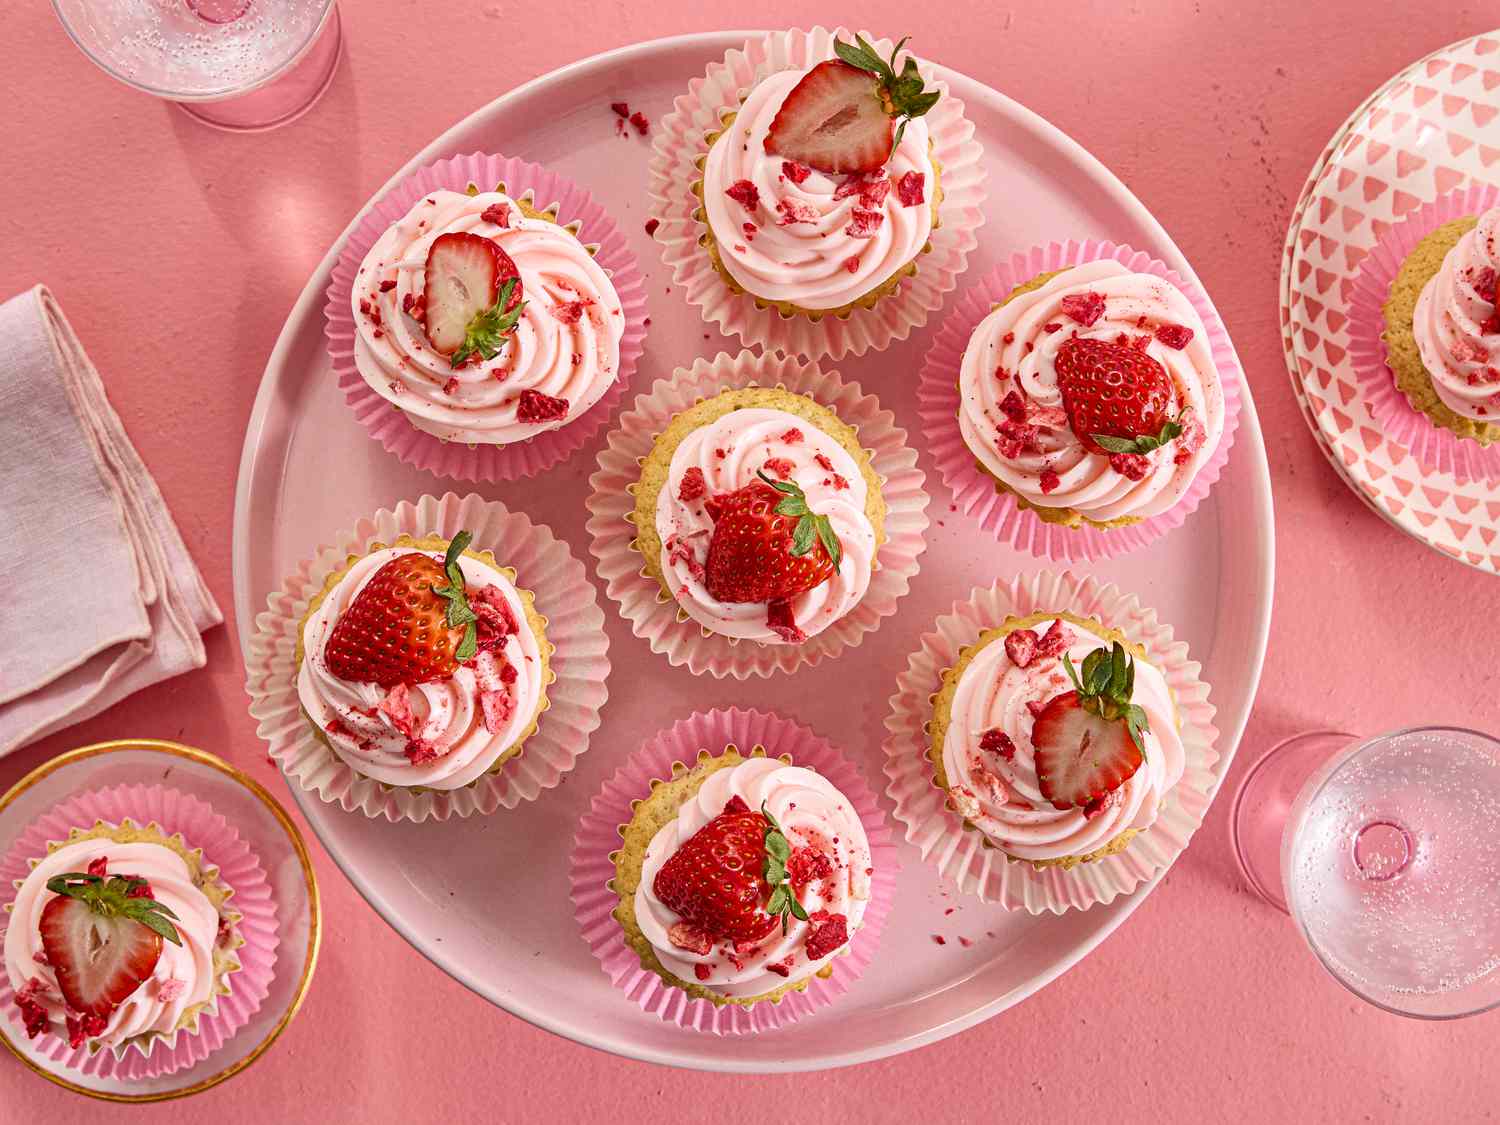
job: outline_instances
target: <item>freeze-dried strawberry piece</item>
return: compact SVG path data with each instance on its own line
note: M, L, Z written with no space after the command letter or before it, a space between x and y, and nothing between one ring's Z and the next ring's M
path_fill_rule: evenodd
M980 742L980 749L984 751L998 754L1004 760L1009 761L1013 759L1017 749L1014 742L1009 735L997 728L991 728L982 734Z
M569 399L547 395L531 389L521 391L517 412L517 420L526 424L531 424L565 419L569 410Z
M1028 711L1034 718L1039 717L1042 713L1046 711L1049 701L1040 699L1027 701L1025 705Z
M1124 788L1117 788L1104 795L1092 799L1083 807L1083 814L1086 821L1091 821L1104 812L1119 803Z
M1148 475L1150 468L1150 461L1145 455L1130 453L1118 453L1110 455L1109 462L1112 469L1129 480L1136 481L1142 480Z
M102 877L108 874L107 870L108 856L101 856L90 862L87 867L87 874Z
M809 846L795 848L786 864L788 878L795 886L800 887L812 882L832 875L836 869L834 861L827 853Z
M476 613L479 648L491 647L504 638L519 631L518 624L499 586L493 584L481 587L470 587L468 592L471 609Z
M1054 491L1060 486L1060 478L1056 471L1050 467L1042 469L1039 480L1040 491L1045 495Z
M103 1016L94 1013L78 1016L68 1013L64 1017L70 1047L75 1049L83 1045L87 1039L97 1037L103 1033L107 1025L107 1019Z
M1004 640L1004 647L1008 658L1016 667L1026 669L1035 658L1039 638L1032 629L1018 629L1007 634Z
M634 111L629 118L629 122L636 130L640 135L644 135L648 132L650 125L649 120L641 111Z
M907 171L897 182L897 195L902 206L912 206L919 205L925 202L925 174L917 171Z
M791 955L779 962L769 963L764 966L768 971L784 978L789 977L792 960Z
M1105 297L1100 293L1089 291L1081 294L1069 294L1062 297L1060 306L1064 314L1084 327L1092 326L1105 312Z
M486 207L481 213L481 220L503 227L509 227L512 207L506 202L497 202Z
M438 750L435 744L425 739L415 738L408 740L404 748L404 754L411 765L423 765L436 760L439 756Z
M786 444L798 444L805 440L805 436L803 432L800 428L793 427L782 434L780 440Z
M46 991L46 984L39 978L31 977L15 995L14 1001L22 1017L24 1029L28 1039L33 1039L39 1034L47 1030L50 1024L50 1018L46 1007L36 998Z
M701 955L709 953L713 944L707 933L688 922L677 922L670 927L667 934L669 942L675 947Z
M1181 419L1182 432L1175 442L1176 450L1173 457L1174 464L1182 464L1189 460L1204 443L1206 439L1206 432L1195 416L1190 414Z
M764 464L764 468L773 475L783 480L790 478L795 467L790 460L778 457L771 457Z
M1014 459L1025 453L1039 451L1037 427L1007 419L996 428L997 450L1003 458Z
M851 220L845 228L845 233L854 238L873 238L882 224L885 216L883 212L856 207L851 214Z
M1058 656L1072 643L1072 633L1065 626L1061 618L1057 618L1038 641L1035 653L1035 659L1046 659Z
M783 161L781 166L782 174L794 183L799 185L803 183L811 173L811 168L796 161Z
M999 404L1000 411L1013 422L1024 424L1028 421L1026 403L1018 391L1010 390Z
M778 224L784 226L802 223L816 223L818 216L816 211L810 204L796 199L784 198L777 201L776 208L780 216Z
M1184 349L1194 336L1194 330L1184 325L1170 324L1164 324L1157 327L1154 337L1167 347L1177 350Z
M187 988L187 982L179 978L169 977L160 982L157 988L157 999L163 1003L171 1003L181 997Z
M745 209L753 214L759 206L759 193L757 187L747 179L741 179L726 189L725 194L742 205Z
M767 603L767 624L780 638L789 643L799 644L807 640L807 634L796 625L790 600L782 599Z
M706 981L710 979L711 973L710 966L701 962L694 965L694 970L696 978L700 981Z
M833 914L823 909L810 913L809 920L810 931L806 940L806 954L809 960L816 961L834 952L847 943L849 939L846 916L842 914Z
M706 478L701 468L694 466L685 471L679 485L678 499L684 502L690 502L700 498L706 494L707 490Z
M398 683L391 688L377 706L379 713L384 716L399 733L410 739L415 733L415 716L410 704L409 689L405 683Z

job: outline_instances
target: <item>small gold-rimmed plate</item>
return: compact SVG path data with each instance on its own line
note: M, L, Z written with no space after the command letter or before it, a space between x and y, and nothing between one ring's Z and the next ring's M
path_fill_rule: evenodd
M298 1012L313 975L321 937L319 892L307 848L298 830L277 801L258 782L212 754L172 742L132 738L93 745L62 754L28 774L0 798L0 855L5 855L33 822L64 800L82 791L130 784L165 785L206 802L229 822L259 859L275 900L279 944L268 994L256 1012L229 1039L200 1062L156 1078L130 1081L82 1072L50 1058L35 1042L26 1040L7 1016L0 1016L0 1040L27 1067L57 1085L88 1096L115 1102L149 1102L188 1096L210 1088L240 1072L265 1053Z

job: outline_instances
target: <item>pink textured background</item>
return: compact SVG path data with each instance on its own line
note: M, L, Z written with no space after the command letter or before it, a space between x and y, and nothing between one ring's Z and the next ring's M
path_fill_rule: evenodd
M224 1125L325 1120L599 1119L673 1121L1038 1119L1492 1120L1497 1018L1424 1026L1369 1009L1327 978L1284 919L1241 887L1227 843L1225 800L1159 890L1097 953L1030 1001L952 1040L857 1069L771 1080L674 1072L605 1056L535 1030L468 993L404 945L319 853L328 924L320 967L304 1011L274 1049L245 1074L200 1098L135 1112L156 1122L213 1120ZM1500 679L1472 619L1500 608L1500 586L1404 538L1364 508L1322 460L1291 399L1277 332L1277 267L1287 216L1314 156L1356 102L1410 60L1496 22L1486 5L1449 0L1222 3L1211 0L1072 0L1065 46L1051 0L966 1L918 10L897 0L864 0L859 23L919 34L923 53L1005 89L1064 129L1116 170L1163 222L1196 267L1234 335L1265 425L1278 514L1277 609L1259 703L1229 784L1267 742L1316 723L1369 731L1426 719L1495 726ZM242 435L265 357L303 280L360 202L414 151L460 116L511 86L586 54L638 39L728 25L839 22L847 6L774 0L715 13L681 0L634 5L578 0L566 20L530 19L518 5L483 1L344 4L348 57L325 101L300 123L264 137L225 137L104 78L69 44L45 3L10 4L0 41L0 73L7 74L4 175L0 177L0 296L44 280L58 293L222 606L230 607L229 516ZM209 665L0 762L0 788L55 753L84 742L137 733L179 739L219 751L284 794L252 731L232 627L208 635ZM0 1059L0 1117L67 1125L108 1111L39 1081L6 1056Z

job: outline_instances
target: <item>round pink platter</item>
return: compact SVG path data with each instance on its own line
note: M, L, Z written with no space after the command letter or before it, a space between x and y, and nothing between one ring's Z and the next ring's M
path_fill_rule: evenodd
M376 910L420 951L471 989L513 1014L582 1043L648 1061L723 1071L803 1071L879 1058L933 1042L997 1014L1046 985L1103 941L1153 889L1156 880L1091 910L1036 916L957 896L906 842L893 910L871 969L835 1004L776 1032L727 1040L651 1019L611 987L577 929L569 896L568 852L579 818L602 783L645 739L694 711L734 705L771 710L809 725L849 755L872 789L883 791L883 723L898 675L936 617L995 577L1041 569L1042 561L1005 548L956 510L921 443L915 377L936 321L886 350L828 365L879 398L916 442L932 494L927 550L909 596L866 643L823 665L749 684L695 676L653 654L607 604L612 671L602 725L574 770L537 800L488 816L434 823L389 823L347 813L297 789L292 793L328 851ZM649 139L617 132L609 103L623 100L657 122L708 64L755 33L724 31L641 43L582 61L507 93L437 138L393 177L446 154L484 149L522 155L584 183L626 232L647 276L652 322L646 350L625 402L697 356L737 350L677 294L644 225ZM373 442L348 412L323 352L321 305L337 242L308 282L269 360L247 433L237 492L234 547L235 606L243 628L284 576L338 529L383 506L459 486L403 465ZM1270 615L1273 555L1270 485L1256 411L1247 393L1232 457L1212 493L1183 527L1142 551L1082 568L1138 594L1189 644L1212 688L1221 737L1216 777L1227 772L1258 684ZM943 70L987 152L990 204L968 272L976 279L1015 250L1056 238L1109 238L1143 248L1190 278L1192 269L1158 223L1112 174L1057 129L1007 97L965 75ZM585 497L603 434L571 458L531 481L482 486L480 492L545 523L587 558Z

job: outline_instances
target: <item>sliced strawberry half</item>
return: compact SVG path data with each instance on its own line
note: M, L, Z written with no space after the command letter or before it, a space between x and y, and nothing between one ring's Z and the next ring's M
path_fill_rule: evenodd
M72 873L49 878L46 888L55 895L43 908L39 925L43 947L69 1011L95 1020L95 1027L151 976L160 958L164 939L181 946L181 939L171 921L176 917L169 907L140 892L149 885L135 877Z
M519 319L523 290L518 268L506 252L494 240L467 232L442 234L429 246L424 279L425 331L430 344L456 368L475 355L485 360L493 358Z
M835 41L836 58L816 64L789 92L773 120L763 145L767 153L780 155L793 162L831 173L875 172L884 166L899 142L907 121L926 114L940 98L939 92L926 90L914 60L909 54L899 74L894 66L906 39L897 44L889 60L882 59L862 36L853 44Z
M1075 671L1070 659L1063 660L1076 689L1052 698L1035 718L1032 735L1040 794L1057 809L1085 808L1120 788L1144 763L1144 733L1150 728L1144 710L1132 702L1135 663L1117 641L1110 650L1098 649L1086 656L1081 674Z

